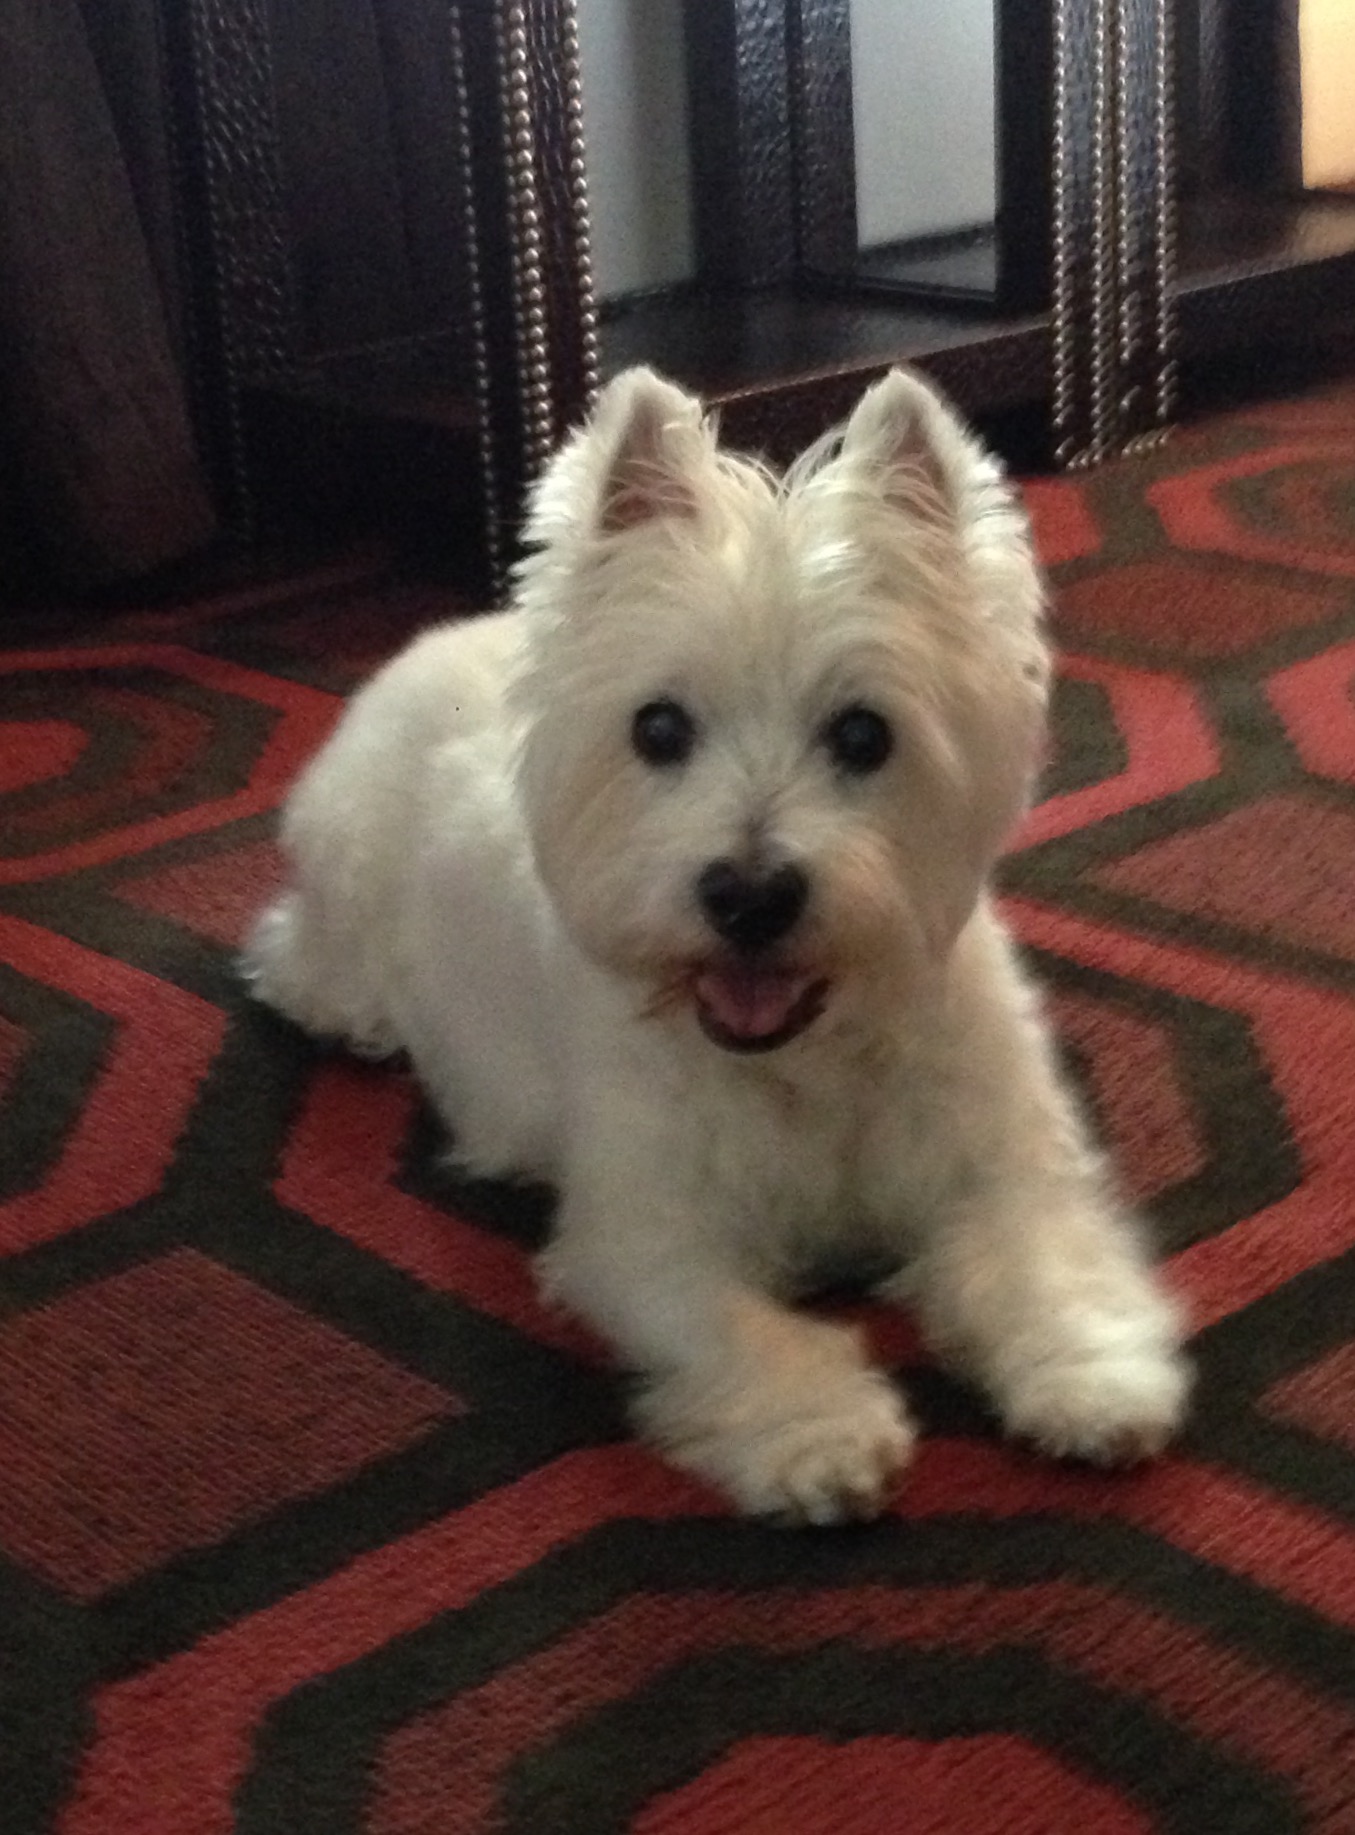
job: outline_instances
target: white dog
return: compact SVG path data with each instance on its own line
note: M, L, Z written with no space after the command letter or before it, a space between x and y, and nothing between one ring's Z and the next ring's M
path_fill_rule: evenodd
M1110 1195L986 886L1000 844L1025 805L1042 742L1048 681L1040 583L1022 514L998 471L920 378L895 370L782 479L720 448L695 399L639 369L608 387L591 422L554 460L535 496L514 608L426 634L365 687L292 794L283 827L293 886L258 922L246 962L260 996L310 1029L376 1052L403 1048L454 1131L457 1156L478 1174L546 1176L562 1193L545 1279L642 1376L638 1418L674 1459L717 1482L744 1510L817 1523L877 1513L915 1438L902 1397L848 1328L797 1312L789 1302L824 1251L886 1253L905 1270L886 1289L915 1303L933 1344L988 1391L1009 1431L1057 1453L1112 1463L1156 1452L1179 1423L1188 1386L1176 1309L1155 1283L1135 1228Z

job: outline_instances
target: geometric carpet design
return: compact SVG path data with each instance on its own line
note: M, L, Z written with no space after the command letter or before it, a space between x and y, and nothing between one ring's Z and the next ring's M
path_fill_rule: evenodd
M977 1397L934 1365L904 1318L843 1297L910 1392L926 1435L889 1516L869 1526L793 1534L746 1522L631 1439L606 1351L536 1294L531 1261L550 1221L550 1192L465 1182L445 1169L441 1133L405 1073L320 1048L243 997L231 960L248 918L276 883L275 807L353 684L416 629L459 608L361 562L192 603L11 621L0 657L0 1827L6 1835L1030 1835L1350 1835L1355 1828L1355 389L1346 385L1191 428L1157 454L1028 487L1064 651L1046 785L1002 872L1007 914L1042 975L1068 1062L1191 1311L1199 1387L1188 1433L1159 1464L1119 1475L1051 1465L1003 1442Z

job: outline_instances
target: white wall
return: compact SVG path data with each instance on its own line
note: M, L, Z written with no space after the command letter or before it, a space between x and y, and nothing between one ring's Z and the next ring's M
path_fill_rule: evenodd
M994 206L992 0L851 0L859 219L863 245L991 220ZM602 297L682 279L693 272L681 0L579 0L579 23L596 277Z
M682 0L579 0L578 16L595 274L601 297L687 278L693 271L689 165L682 38Z
M1301 0L1300 15L1303 163L1303 181L1311 186L1355 183L1355 0Z
M995 208L994 0L850 0L859 236L862 246L992 221Z

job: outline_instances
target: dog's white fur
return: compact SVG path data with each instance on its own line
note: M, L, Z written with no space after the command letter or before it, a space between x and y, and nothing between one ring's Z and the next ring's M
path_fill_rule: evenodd
M1058 1071L1040 1010L993 910L986 883L1000 843L1024 808L1042 740L1048 679L1040 584L1021 512L998 471L921 378L896 370L783 479L721 450L696 401L643 369L618 378L536 491L514 609L426 634L361 691L290 797L283 828L293 886L258 923L246 961L260 995L307 1027L373 1052L404 1048L477 1173L554 1179L562 1202L544 1267L548 1288L592 1322L643 1379L638 1417L674 1458L722 1485L743 1509L815 1522L877 1512L915 1437L901 1397L847 1328L799 1313L787 1302L824 1249L887 1252L906 1268L890 1289L915 1304L935 1346L987 1389L1009 1430L1056 1453L1114 1462L1157 1451L1179 1423L1187 1388L1177 1311L1151 1275L1136 1227L1117 1206ZM694 885L713 860L796 862L809 877L809 906L773 958L828 986L822 1014L778 1049L750 1056L722 1050L697 1023L703 980L729 953L704 919ZM840 709L863 704L887 717L896 744L879 770L845 772L823 738ZM631 720L655 699L679 702L696 723L690 758L658 767L636 756Z

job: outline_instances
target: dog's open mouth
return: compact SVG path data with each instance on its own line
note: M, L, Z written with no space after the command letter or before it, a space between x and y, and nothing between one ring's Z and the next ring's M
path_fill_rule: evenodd
M733 962L705 969L696 975L693 986L698 1021L709 1040L727 1050L745 1053L772 1051L801 1034L824 1010L829 983L794 970L763 965Z

